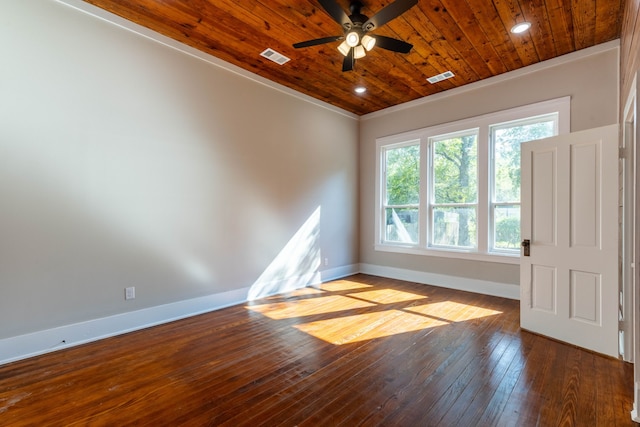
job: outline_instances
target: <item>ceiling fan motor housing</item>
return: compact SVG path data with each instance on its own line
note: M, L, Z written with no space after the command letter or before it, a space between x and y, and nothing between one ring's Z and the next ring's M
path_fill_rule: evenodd
M351 14L349 18L353 24L354 27L359 28L364 31L369 31L373 29L373 25L369 25L371 28L368 29L362 28L364 23L366 23L370 18L360 13L363 6L361 2L357 1L353 1L350 5L350 10ZM346 29L349 31L352 25L348 25L350 28Z

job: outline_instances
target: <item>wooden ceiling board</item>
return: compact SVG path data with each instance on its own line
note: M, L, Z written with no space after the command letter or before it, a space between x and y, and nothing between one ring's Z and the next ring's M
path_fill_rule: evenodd
M598 0L596 3L596 38L595 43L599 44L612 39L619 38L622 24L621 22L625 4L624 0L618 0L613 8L608 0Z
M571 52L575 50L575 46L573 38L573 26L571 9L565 5L568 3L561 0L547 0L547 11L551 35L555 43L557 55L563 55Z
M407 54L396 53L377 47L357 61L353 71L341 72L343 57L337 50L340 41L295 50L292 45L297 42L342 34L342 29L315 0L83 0L114 14L277 83L357 115L366 114L498 75L562 55L619 38L625 0L422 0L400 17L389 22L373 33L406 41L415 47ZM392 2L386 0L363 0L362 13L370 17ZM267 48L272 48L292 60L282 66L259 56ZM513 24L527 20L533 25L527 33L516 35L509 32ZM454 77L432 85L425 78L452 70ZM349 0L336 0L349 15ZM356 86L366 86L367 92L360 95L353 92Z

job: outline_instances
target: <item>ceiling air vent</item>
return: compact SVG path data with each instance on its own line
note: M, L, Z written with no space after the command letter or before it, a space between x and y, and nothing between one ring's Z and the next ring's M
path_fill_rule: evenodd
M282 65L290 60L290 59L270 48L265 49L260 55L280 65Z
M433 76L427 79L431 84L433 84L441 81L447 79L454 77L454 75L451 71L447 71L445 72L435 76Z

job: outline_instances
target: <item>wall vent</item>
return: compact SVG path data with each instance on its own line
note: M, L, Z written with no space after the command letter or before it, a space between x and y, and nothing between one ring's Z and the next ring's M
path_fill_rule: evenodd
M266 48L260 55L280 65L282 65L290 60L290 59L283 55L270 48Z
M438 75L427 78L428 81L432 84L454 77L454 75L451 71L447 71Z

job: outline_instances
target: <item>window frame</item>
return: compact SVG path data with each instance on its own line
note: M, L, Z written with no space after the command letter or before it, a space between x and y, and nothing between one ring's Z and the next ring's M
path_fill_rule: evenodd
M496 153L494 133L495 130L506 129L521 126L537 124L551 120L555 120L554 127L554 136L559 134L559 125L560 121L559 112L548 113L499 123L495 123L489 126L488 132L489 140L489 208L488 212L489 218L489 234L488 251L491 253L502 253L508 255L519 255L520 248L512 249L495 247L496 225L496 216L495 212L497 207L521 207L522 201L496 201L496 184L495 180L496 174Z
M506 123L554 113L558 113L557 135L570 133L570 96L566 96L497 112L433 126L376 139L376 148L375 207L375 242L374 247L376 251L477 260L511 264L519 264L520 253L511 251L491 251L493 227L489 210L492 206L492 150L490 138L490 127ZM477 171L478 175L477 204L477 240L475 248L465 249L437 246L429 246L430 224L430 206L431 190L427 190L431 184L429 175L432 169L429 142L431 138L470 130L478 128L477 152L478 158ZM386 190L384 168L385 156L381 154L389 147L415 144L417 140L420 144L420 171L419 236L417 244L410 244L384 241L383 227L386 220L383 203Z
M477 221L478 214L479 180L478 162L477 155L479 136L479 128L472 128L470 129L465 129L452 133L442 134L428 138L428 147L427 152L429 156L427 160L429 165L427 169L428 179L427 199L428 203L427 210L428 220L427 225L427 238L426 243L427 247L439 250L446 249L444 250L468 251L475 252L477 249L477 238L474 246L470 247L464 247L449 245L438 244L434 242L435 230L435 215L434 211L438 208L472 208L475 212ZM435 199L435 184L436 184L434 163L435 159L435 144L442 141L473 134L476 138L476 168L475 172L476 190L476 202L456 203L438 203Z
M415 140L411 140L396 144L390 144L383 147L380 154L381 160L381 168L383 169L384 173L383 177L386 178L387 156L387 151L414 146L418 146L419 156L419 163L420 173L422 173L422 163L423 153L421 147L421 141L417 139ZM382 195L381 196L381 208L385 226L387 221L386 210L390 208L397 208L401 209L406 208L416 208L420 214L420 205L422 198L422 193L419 188L418 195L419 199L418 203L398 205L392 205L387 202L387 180L385 179L381 186ZM420 243L421 223L420 219L418 219L418 243L395 241L386 241L387 243L402 246L415 246ZM382 236L386 236L386 232L382 231Z

